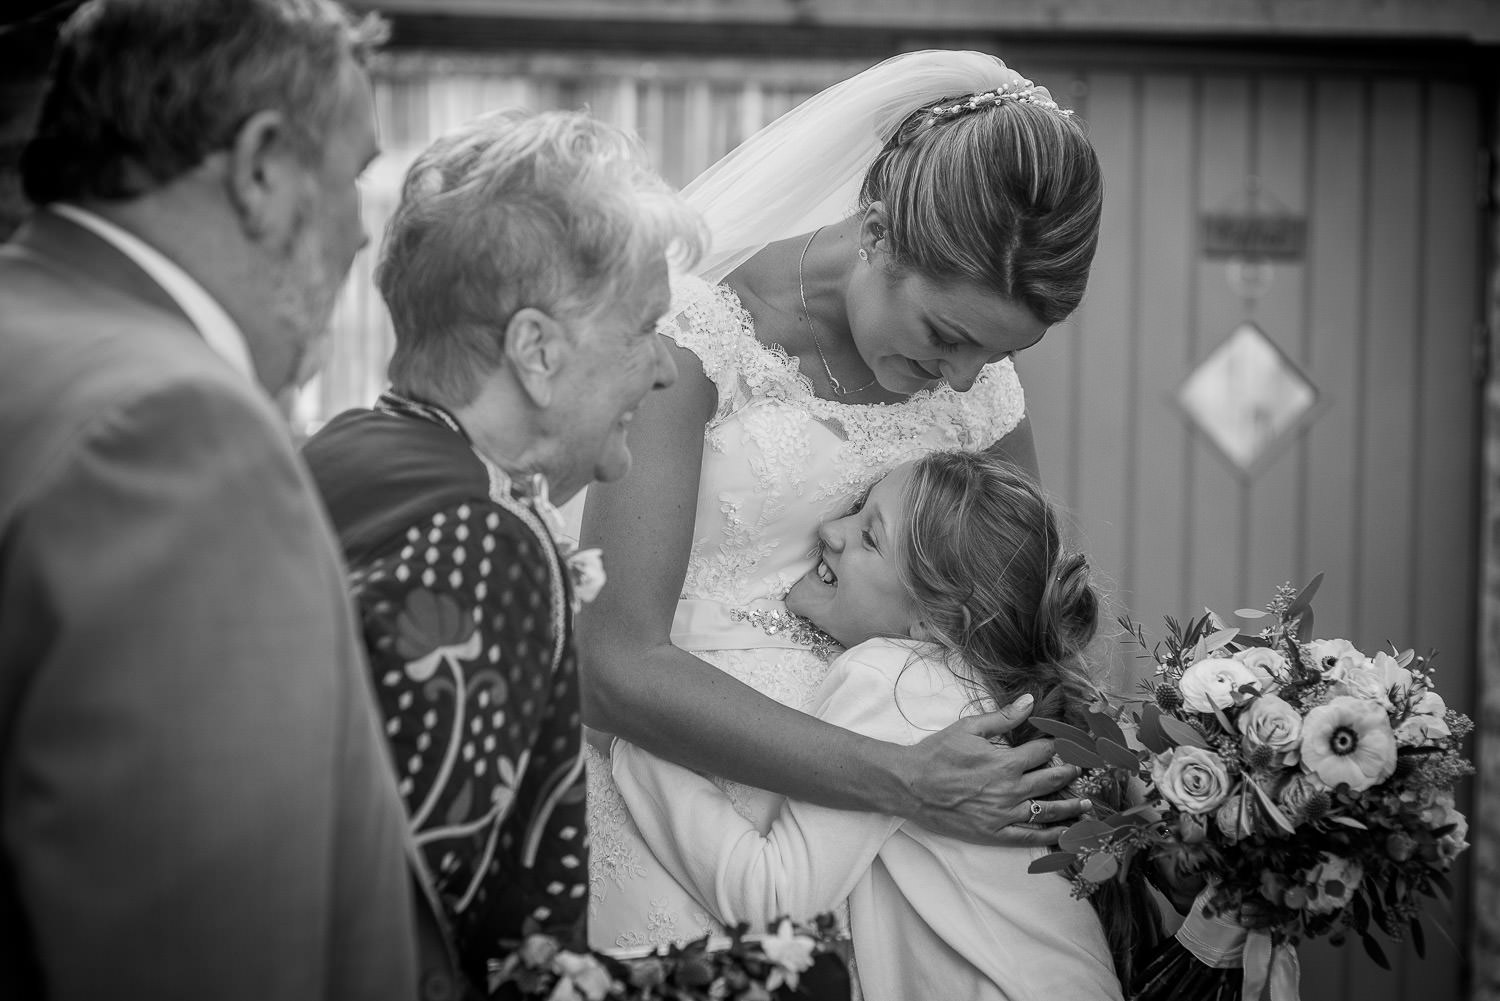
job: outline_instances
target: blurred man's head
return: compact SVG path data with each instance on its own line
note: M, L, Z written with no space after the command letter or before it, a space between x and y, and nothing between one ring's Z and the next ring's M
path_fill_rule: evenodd
M332 0L90 0L64 25L35 136L22 155L24 192L38 205L67 201L149 230L141 235L170 255L221 300L245 333L261 379L273 392L298 378L327 326L334 301L356 252L365 241L354 180L377 150L371 97L363 66L385 29L377 20L355 21ZM197 256L192 249L216 241L214 254Z

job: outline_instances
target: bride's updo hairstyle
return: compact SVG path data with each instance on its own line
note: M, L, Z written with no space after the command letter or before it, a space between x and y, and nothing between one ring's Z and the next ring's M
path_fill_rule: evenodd
M399 206L387 225L376 280L391 314L396 342L388 373L393 387L442 406L461 406L473 400L481 376L503 364L503 333L514 312L532 306L566 325L585 320L616 303L668 254L676 266L687 267L700 256L706 238L700 218L651 168L648 155L635 135L578 111L529 112L513 108L480 116L437 140L417 157L405 177Z
M865 175L860 195L860 207L883 201L889 214L893 262L941 285L967 280L1024 305L1038 320L1050 325L1065 319L1081 302L1097 243L1104 187L1098 159L1079 120L1053 103L1045 88L1023 82L995 91L940 99L911 112L890 136Z
M1083 653L1097 631L1101 602L1084 556L1064 550L1056 510L1028 474L990 454L955 451L933 453L915 462L905 498L906 525L896 544L896 564L930 637L946 651L955 675L972 680L986 699L1004 707L1025 693L1036 699L1030 718L1053 718L1082 727L1098 689ZM1156 905L1143 881L1146 867L1139 867L1125 885L1112 880L1089 897L1099 915L1121 984L1133 982L1135 957L1147 954L1162 934ZM1124 806L1124 790L1104 784L1086 795L1117 810ZM1015 744L1044 735L1026 723L1006 735Z

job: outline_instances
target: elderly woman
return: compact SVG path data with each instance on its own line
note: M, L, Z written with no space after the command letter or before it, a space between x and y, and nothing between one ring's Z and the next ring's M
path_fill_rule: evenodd
M565 939L580 930L588 896L578 677L573 642L573 613L598 581L569 573L586 562L558 547L556 508L593 480L616 480L631 466L626 434L634 411L649 391L672 384L677 373L655 326L669 305L667 253L695 260L702 240L697 219L652 172L633 137L582 114L501 112L439 140L414 162L388 230L376 279L393 317L397 345L388 370L392 387L372 408L344 412L307 443L305 454L332 516L349 565L384 725L416 840L451 923L462 967L477 986L530 920Z

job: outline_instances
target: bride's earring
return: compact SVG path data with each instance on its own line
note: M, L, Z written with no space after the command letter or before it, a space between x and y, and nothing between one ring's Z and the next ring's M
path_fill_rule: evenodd
M858 249L857 254L861 261L868 263L869 259L868 252L862 247Z

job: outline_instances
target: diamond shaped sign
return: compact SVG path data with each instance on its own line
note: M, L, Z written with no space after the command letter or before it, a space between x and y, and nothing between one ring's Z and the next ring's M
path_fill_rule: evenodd
M1317 389L1261 329L1248 321L1235 329L1184 381L1178 390L1177 401L1186 414L1238 471L1250 476L1265 464L1296 429L1309 419L1319 401Z

